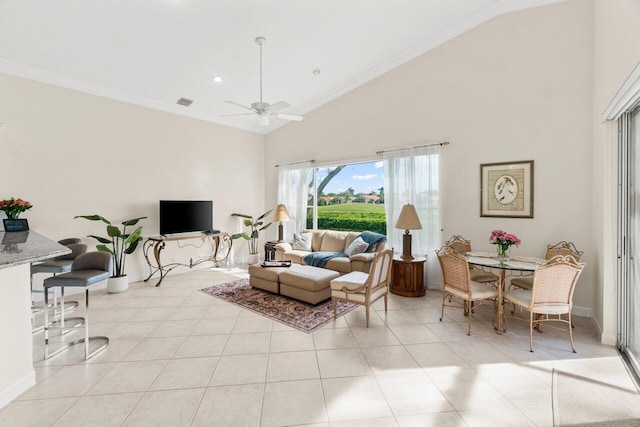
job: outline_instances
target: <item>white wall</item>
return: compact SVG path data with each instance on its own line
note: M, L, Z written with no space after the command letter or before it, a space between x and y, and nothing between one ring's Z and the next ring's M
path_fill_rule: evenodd
M616 276L617 154L617 124L613 122L603 123L601 119L602 113L640 59L640 1L634 0L596 0L594 10L594 57L595 75L593 124L594 146L593 150L594 168L593 226L598 269L596 273L596 285L594 299L594 317L602 333L602 341L611 344L615 344L617 327L616 292Z
M239 220L230 217L231 212L262 213L264 206L264 139L261 135L148 109L27 80L0 74L0 121L7 125L0 129L0 157L3 161L0 176L0 198L15 196L28 200L35 206L22 216L28 218L31 228L53 239L105 233L102 223L73 219L75 215L98 213L115 222L138 216L149 216L144 222L144 236L157 235L159 231L158 199L185 199L214 200L214 227L231 233L240 230ZM149 273L141 251L139 250L127 259L127 271L133 279L139 279ZM239 254L247 251L245 241L235 241ZM179 252L177 259L184 253L186 262L194 252ZM93 240L84 238L86 243L94 244Z
M312 159L326 161L372 156L380 149L415 145L431 140L446 139L452 144L442 150L441 185L443 241L453 234L460 234L472 240L474 250L494 250L487 240L492 229L500 228L513 233L523 239L519 254L544 256L546 244L564 240L573 241L585 254L584 259L588 264L575 295L574 304L586 308L579 313L588 315L593 304L595 251L592 233L592 184L593 2L575 0L498 17L450 41L308 114L303 122L291 124L268 135L265 168L267 176L267 206L276 204L277 174L273 164ZM479 218L479 164L519 160L535 160L535 219L509 219ZM439 282L439 270L432 265L428 272L430 284Z

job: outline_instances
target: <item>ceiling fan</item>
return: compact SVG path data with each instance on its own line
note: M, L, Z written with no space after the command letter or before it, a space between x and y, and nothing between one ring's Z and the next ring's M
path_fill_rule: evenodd
M277 112L291 106L286 101L280 101L274 104L263 102L262 93L262 46L266 43L266 39L263 37L258 37L254 40L260 47L260 101L252 103L250 107L248 107L233 101L224 101L226 102L251 111L251 113L245 113L224 115L223 117L249 115L256 114L259 119L259 123L262 127L270 125L269 116L294 121L301 121L305 117L298 115L286 114Z

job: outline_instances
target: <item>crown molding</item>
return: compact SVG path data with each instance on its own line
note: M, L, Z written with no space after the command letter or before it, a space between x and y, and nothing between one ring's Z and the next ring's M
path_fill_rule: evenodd
M407 62L497 16L526 9L562 2L567 0L498 0L473 13L456 25L451 26L407 49L326 93L294 109L290 113L304 115ZM285 122L263 127L217 116L191 111L171 103L159 101L146 97L108 88L36 67L0 59L0 73L3 73L110 99L203 121L265 135L289 124Z
M80 92L123 102L190 118L261 134L266 134L266 129L253 125L238 121L226 119L215 116L188 110L184 107L125 92L104 87L39 68L6 60L0 58L0 73L2 73Z
M624 82L602 114L602 121L616 120L624 113L640 102L640 62L639 62Z

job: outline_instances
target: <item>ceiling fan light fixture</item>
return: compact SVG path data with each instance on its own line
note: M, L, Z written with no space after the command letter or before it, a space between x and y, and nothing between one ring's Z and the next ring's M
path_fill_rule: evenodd
M260 126L268 126L270 123L267 113L262 113L258 115L259 119L259 122Z
M252 112L258 116L258 121L260 126L269 126L270 124L269 115L286 120L301 121L303 116L279 113L279 111L291 107L287 102L281 101L274 104L270 104L263 101L263 83L262 79L263 75L262 62L262 46L266 43L266 39L263 37L257 37L254 42L260 46L260 57L259 80L260 86L259 97L259 101L253 102L250 107L238 103L233 101L226 100L225 102L245 109ZM242 113L236 114L224 115L227 116L249 115L253 113Z
M216 74L213 78L213 81L216 83L221 83L222 81L223 80L221 76L217 75Z

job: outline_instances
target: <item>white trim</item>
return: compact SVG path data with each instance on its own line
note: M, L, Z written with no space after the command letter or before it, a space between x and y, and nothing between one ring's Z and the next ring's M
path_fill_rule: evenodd
M331 101L446 42L497 16L522 10L561 2L566 0L498 0L475 12L459 22L403 51L396 55L326 93L296 108L290 112L303 115ZM11 75L111 99L208 122L265 135L289 123L285 122L263 127L217 116L192 111L172 103L160 101L118 90L108 88L82 80L65 76L51 71L28 65L0 59L0 72Z
M636 103L640 102L640 62L639 62L624 82L612 100L602 114L602 121L612 120L616 120L624 113L632 108Z
M574 305L572 308L572 315L583 317L587 317L591 318L592 316L592 309L588 307L576 306Z
M128 93L123 91L112 89L81 80L69 77L43 69L10 61L0 58L0 73L6 74L76 91L119 101L148 108L226 126L261 134L266 134L266 128L216 116L201 113L189 110L185 107L175 104L156 100L142 96Z
M1 391L0 392L0 408L4 407L17 397L36 384L36 375L34 370L32 369L30 373L6 389Z

